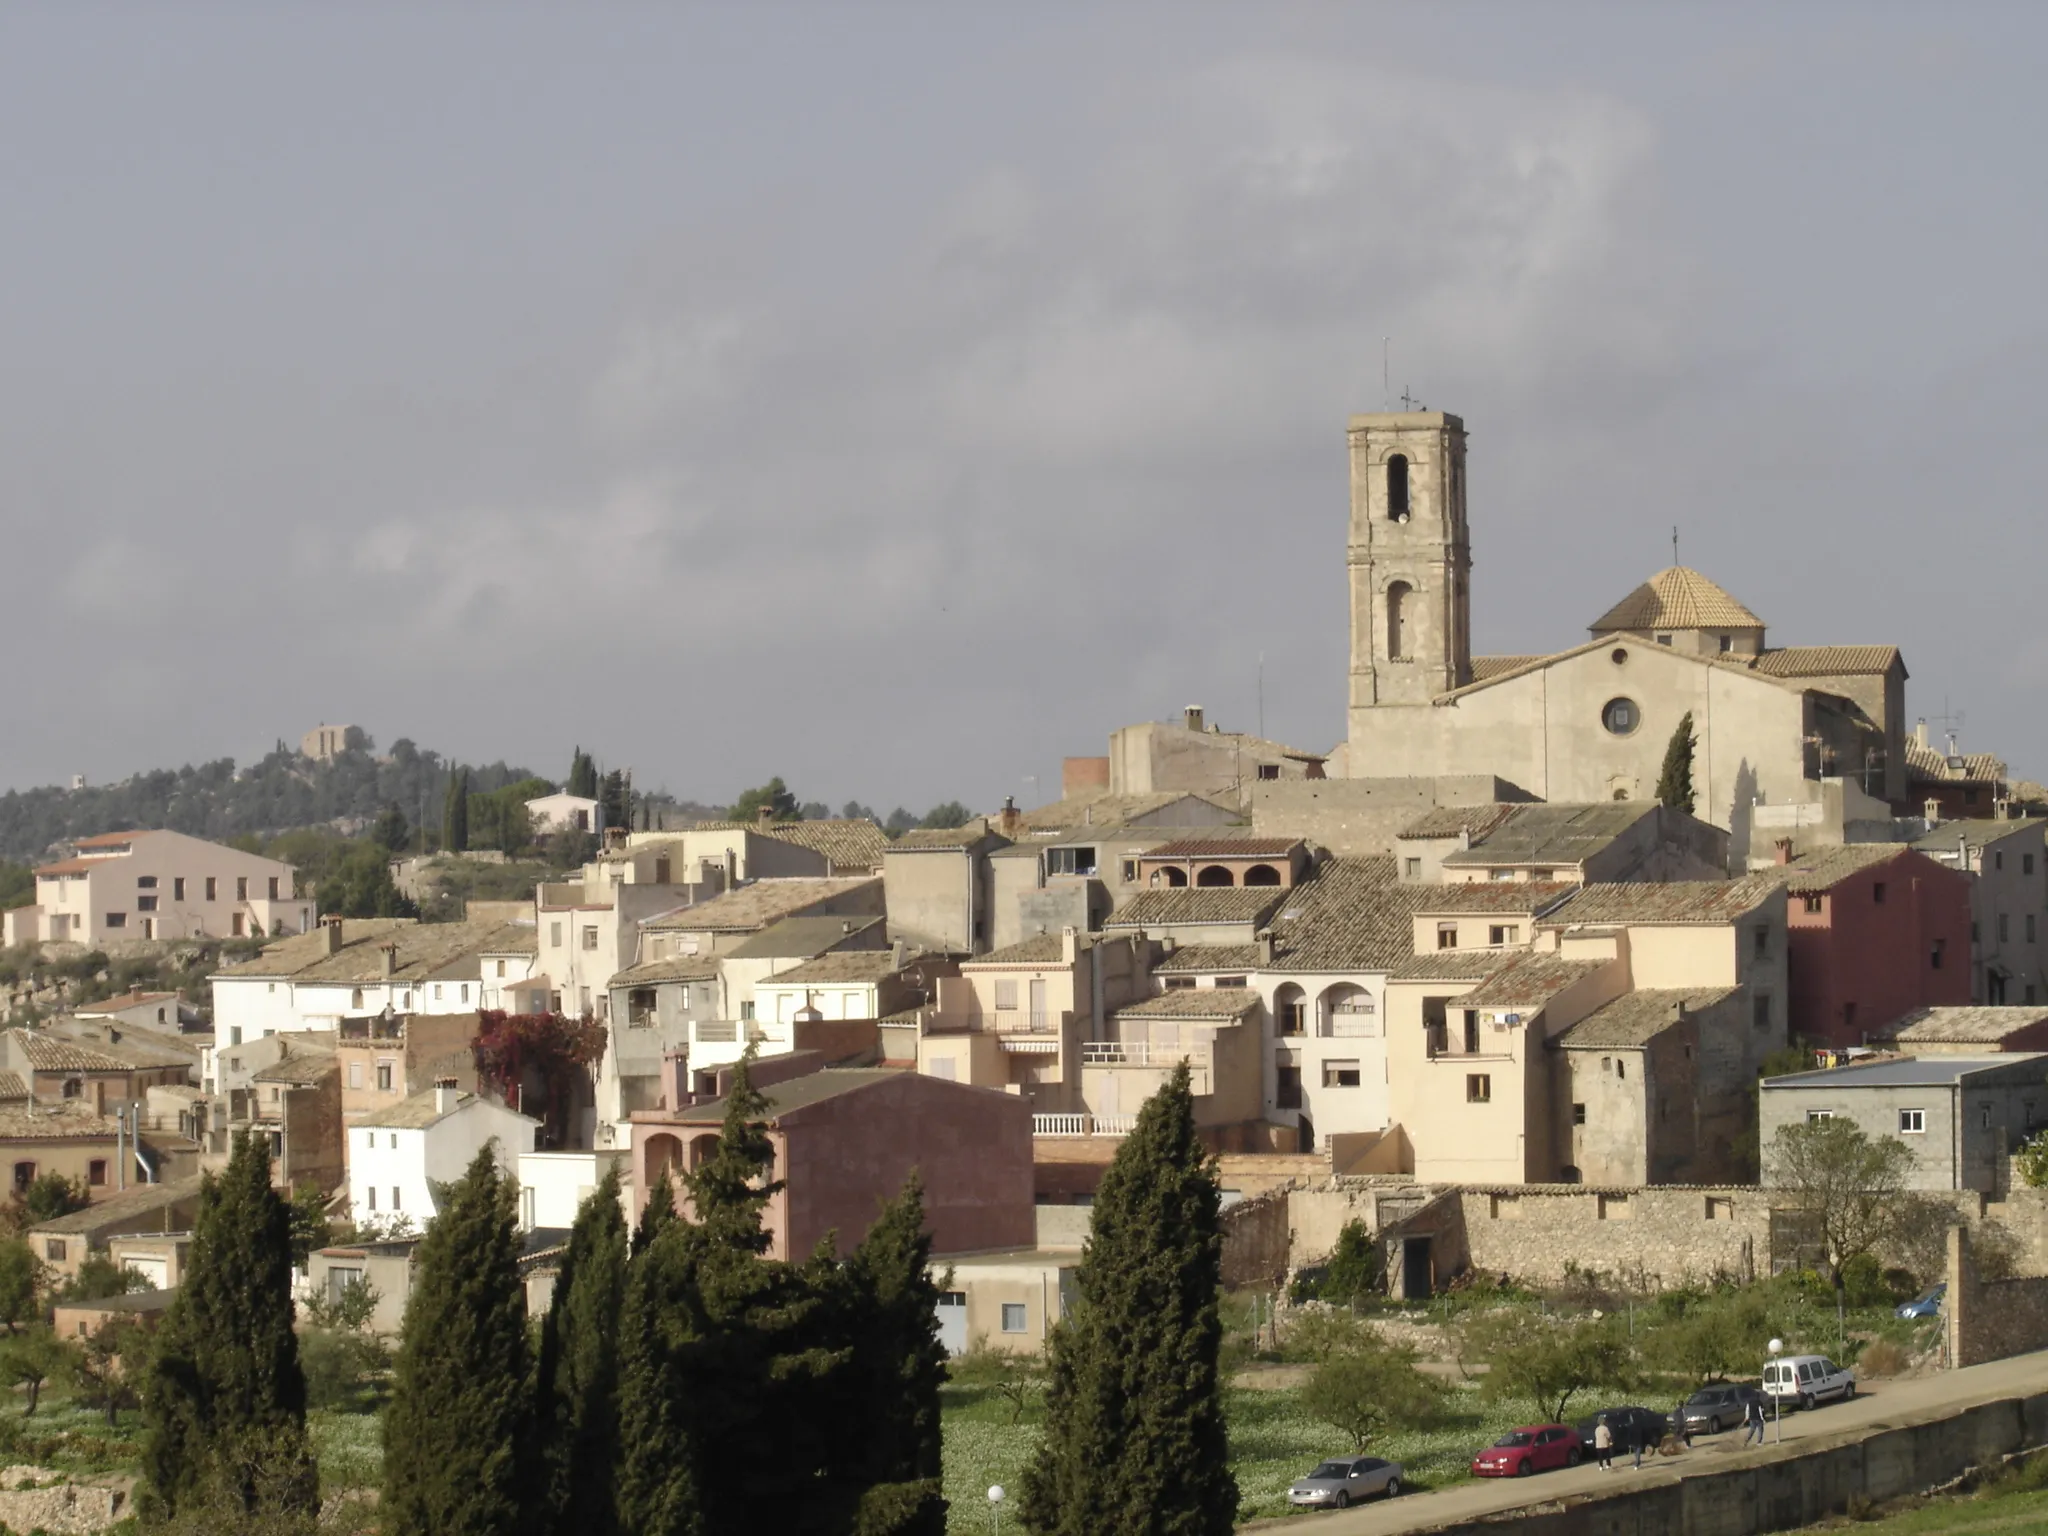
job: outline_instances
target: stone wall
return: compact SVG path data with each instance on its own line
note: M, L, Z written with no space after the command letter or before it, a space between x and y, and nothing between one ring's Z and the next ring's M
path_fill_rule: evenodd
M1972 1254L1970 1233L1965 1226L1951 1227L1948 1240L1948 1289L1943 1307L1949 1363L1960 1368L2048 1347L2048 1278L2022 1278L1988 1281L1980 1279Z
M1710 1188L1670 1186L1624 1189L1529 1185L1461 1191L1466 1242L1472 1268L1530 1283L1553 1284L1565 1279L1568 1269L1597 1272L1651 1290L1726 1275L1744 1281L1769 1272L1769 1205L1763 1190L1738 1186Z
M1237 1202L1223 1211L1221 1221L1223 1236L1222 1277L1225 1288L1276 1287L1283 1283L1290 1268L1291 1234L1289 1219L1290 1192L1277 1190Z

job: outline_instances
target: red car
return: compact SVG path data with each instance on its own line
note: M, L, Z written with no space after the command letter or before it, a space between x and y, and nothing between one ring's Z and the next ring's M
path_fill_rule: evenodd
M1474 1475L1485 1477L1525 1476L1535 1472L1579 1465L1583 1457L1583 1442L1574 1429L1559 1423L1519 1428L1511 1431L1474 1458L1471 1468Z

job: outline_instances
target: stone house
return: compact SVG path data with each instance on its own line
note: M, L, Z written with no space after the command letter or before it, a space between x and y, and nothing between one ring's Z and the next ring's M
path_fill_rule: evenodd
M2036 819L1998 819L1940 823L1914 842L1915 849L1947 867L1970 875L1970 1001L1989 1006L2048 1003L2048 969L2044 969L2044 946L2048 944L2048 857L2044 857L2044 821Z
M198 1210L200 1179L195 1175L168 1182L134 1185L123 1191L107 1191L86 1208L30 1226L23 1234L36 1258L59 1277L74 1278L87 1257L96 1252L106 1252L110 1243L123 1236L172 1233L188 1230Z
M2048 1006L1988 1006L1921 1008L1904 1015L1885 1031L1880 1041L1886 1048L1908 1055L1951 1054L1978 1055L2007 1052L2048 1052Z
M992 818L979 817L956 829L912 829L890 844L883 854L883 880L891 934L925 950L964 956L988 952L995 925L995 879L992 856L1016 840L998 831Z

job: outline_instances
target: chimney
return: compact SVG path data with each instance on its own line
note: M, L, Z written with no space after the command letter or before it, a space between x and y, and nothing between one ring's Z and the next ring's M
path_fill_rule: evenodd
M757 808L756 817L756 824L763 827L770 825L773 821L775 813L772 805L764 804Z
M724 856L724 888L728 891L736 889L738 882L736 849L726 848Z
M1922 748L1927 748L1929 744L1926 718L1919 718L1916 723L1913 733L1913 743Z
M658 1106L671 1112L682 1109L692 1096L688 1090L688 1053L686 1048L675 1048L664 1052L661 1082L663 1102Z
M398 966L397 961L398 947L394 942L380 946L382 976L387 980L395 977Z
M1924 818L1927 822L1930 829L1941 821L1941 806L1938 798L1930 797L1924 801L1923 808Z
M1461 850L1469 850L1472 845L1470 827L1466 826L1459 829L1459 846Z
M1774 864L1781 866L1789 865L1793 858L1793 840L1789 838L1780 838L1773 841L1773 846L1775 851Z
M321 919L321 924L324 936L324 953L329 956L337 954L343 946L343 919L339 916L328 916Z
M1272 966L1275 956L1275 940L1271 928L1261 928L1255 936L1259 963L1262 967Z
M2009 820L2011 813L2011 803L2009 798L2004 796L1994 797L1993 806L1994 819L2001 822Z
M434 1084L435 1107L437 1114L448 1114L457 1108L461 1095L455 1077L437 1077Z
M604 828L604 842L607 850L623 850L628 844L629 828L624 826L612 827Z
M1070 925L1063 928L1061 953L1062 963L1071 966L1076 962L1078 954L1078 937L1076 928Z
M1002 836L1014 843L1020 835L1022 818L1014 803L1014 796L1006 796L1001 810L997 818L997 829Z
M907 955L907 944L900 938L892 942L890 951L891 955L891 969L895 971L901 971L906 961Z
M1190 705L1185 708L1184 715L1186 730L1198 733L1204 731L1204 708L1199 705Z

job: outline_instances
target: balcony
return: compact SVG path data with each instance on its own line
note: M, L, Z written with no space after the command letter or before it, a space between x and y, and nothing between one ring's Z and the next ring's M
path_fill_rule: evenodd
M772 1044L788 1044L788 1026L776 1027L757 1020L702 1020L690 1024L690 1039L697 1044L733 1044L737 1043Z
M345 1042L402 1042L405 1037L404 1018L398 1015L388 1020L379 1015L343 1017L339 1020L339 1038Z
M1070 1114L1033 1114L1033 1132L1034 1136L1061 1137L1126 1136L1133 1130L1137 1116L1133 1114L1092 1115L1084 1113Z
M1208 1071L1213 1064L1209 1047L1168 1047L1145 1042L1087 1042L1082 1045L1082 1059L1085 1066L1119 1066L1172 1069L1186 1059L1193 1071Z
M1029 1034L1058 1035L1061 1031L1070 1014L1040 1009L1024 1010L1003 1009L990 1013L979 1014L973 1019L971 1027L978 1031L1006 1035Z

